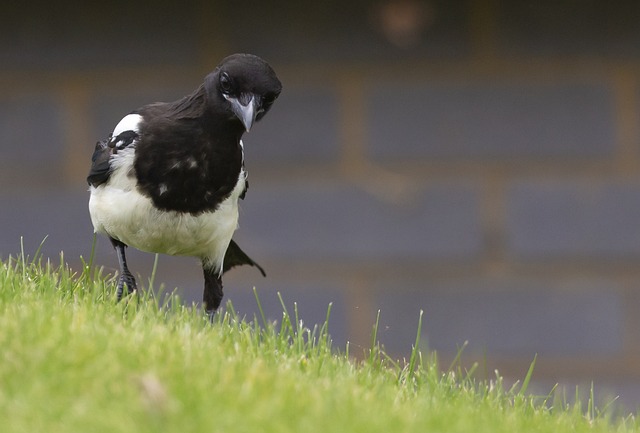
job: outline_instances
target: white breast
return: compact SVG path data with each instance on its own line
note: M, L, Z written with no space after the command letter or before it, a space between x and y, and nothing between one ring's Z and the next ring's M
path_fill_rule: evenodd
M241 171L236 185L230 196L222 202L214 212L206 212L195 216L190 214L173 211L162 211L155 208L151 200L137 191L134 178L127 176L133 164L134 148L126 148L119 152L117 159L113 160L113 171L108 182L97 187L90 187L89 209L94 230L112 237L128 245L144 251L174 255L193 256L201 258L206 264L221 272L225 252L238 223L238 199L245 187L245 172Z

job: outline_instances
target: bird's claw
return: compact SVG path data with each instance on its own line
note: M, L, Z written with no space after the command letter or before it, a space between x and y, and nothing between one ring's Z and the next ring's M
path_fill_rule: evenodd
M117 301L121 300L123 296L124 286L127 285L127 294L131 294L137 290L136 280L130 272L122 272L118 279L117 290Z

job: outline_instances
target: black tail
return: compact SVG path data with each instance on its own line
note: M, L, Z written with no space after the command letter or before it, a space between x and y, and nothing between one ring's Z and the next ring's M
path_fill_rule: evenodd
M244 265L248 265L253 266L259 269L259 270L265 278L266 274L263 268L253 260L245 253L239 247L232 239L225 254L223 265L223 273L225 273L232 268L238 266Z

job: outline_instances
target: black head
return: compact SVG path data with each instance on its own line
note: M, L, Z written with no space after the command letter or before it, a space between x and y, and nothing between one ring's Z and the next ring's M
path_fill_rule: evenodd
M280 93L282 86L274 71L267 62L257 56L249 54L234 54L223 59L216 69L205 78L205 89L207 97L207 103L217 111L227 112L232 119L238 120L244 130L249 131L255 121L259 120L264 116Z

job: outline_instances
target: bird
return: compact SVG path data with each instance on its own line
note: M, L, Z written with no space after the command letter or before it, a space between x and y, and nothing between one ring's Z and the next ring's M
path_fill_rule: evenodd
M127 265L125 248L132 247L145 252L197 257L201 262L204 276L203 306L211 318L223 300L222 275L234 266L245 265L255 266L265 277L264 269L248 256L232 238L238 224L238 201L245 198L248 187L247 173L245 169L243 135L269 111L282 90L282 85L271 66L259 56L241 53L225 57L192 93L173 102L156 102L138 108L123 117L108 137L96 143L87 180L89 187L89 212L94 231L108 237L115 250L119 265L116 293L118 302L122 299L125 285L129 295L137 290L137 284Z

